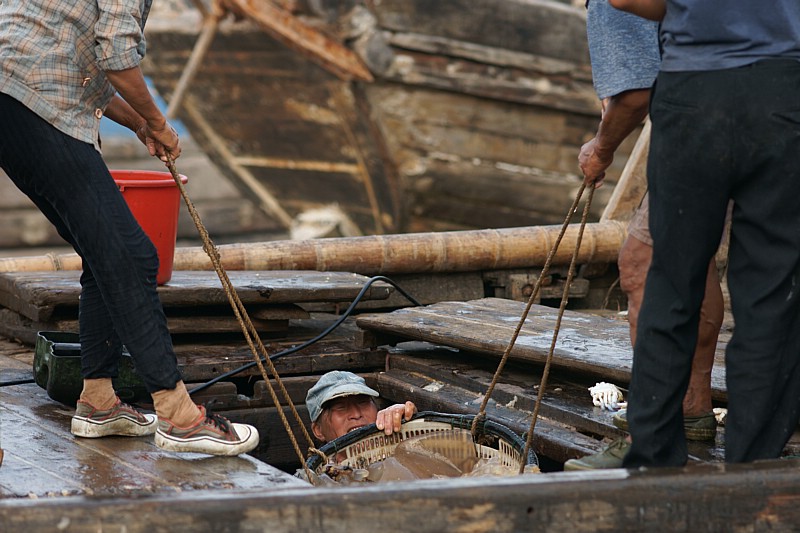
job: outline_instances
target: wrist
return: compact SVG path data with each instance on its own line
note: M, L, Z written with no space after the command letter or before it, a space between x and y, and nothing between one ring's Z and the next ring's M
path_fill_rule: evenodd
M167 124L167 119L162 115L157 116L159 117L155 117L146 119L146 123L149 128L154 131L161 131L165 129Z
M614 154L617 147L615 146L611 146L607 143L603 143L599 138L594 147L594 157L602 161L612 159Z

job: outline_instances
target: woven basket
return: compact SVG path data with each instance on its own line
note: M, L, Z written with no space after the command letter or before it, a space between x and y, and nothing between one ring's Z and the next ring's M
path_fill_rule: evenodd
M400 431L387 436L372 424L346 434L324 445L320 450L327 456L344 455L338 464L355 468L363 468L392 456L397 445L407 438L456 429L471 429L474 415L460 415L431 412L422 412L403 424ZM506 426L490 420L486 420L476 428L476 447L479 457L487 459L498 457L503 465L514 468L519 467L525 443L518 435ZM315 454L305 462L310 470L319 474L325 465L321 456ZM538 459L533 451L529 450L526 465L538 466Z

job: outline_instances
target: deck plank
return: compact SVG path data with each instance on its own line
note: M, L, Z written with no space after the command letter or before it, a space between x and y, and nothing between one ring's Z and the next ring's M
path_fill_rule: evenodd
M800 518L800 485L796 482L800 467L799 461L774 460L747 465L706 465L693 467L632 470L613 469L588 472L571 472L491 478L464 478L416 481L369 486L294 488L276 491L218 491L212 494L187 493L158 495L146 498L53 498L34 502L23 499L0 500L0 529L6 531L49 532L59 530L80 532L123 531L134 533L174 530L215 533L219 531L269 531L273 533L295 533L301 531L323 531L335 533L370 533L381 531L504 533L527 531L575 532L602 531L628 532L657 531L796 531Z
M292 476L247 455L236 457L213 457L201 454L180 454L162 451L155 446L152 437L88 439L74 438L69 431L70 420L74 410L47 398L46 393L35 384L4 388L0 416L0 436L5 454L0 481L0 497L23 497L36 498L72 495L109 495L124 496L180 493L190 491L211 491L301 486L306 485Z
M400 340L420 340L497 357L502 356L524 310L525 303L505 299L487 298L468 302L444 302L428 306L402 309L387 314L362 316L356 321L359 327L374 334L379 343L383 334L388 342ZM619 384L629 384L632 364L632 351L627 323L599 316L570 311L565 311L552 361L554 367L581 373ZM514 360L544 363L551 345L558 309L534 304L510 355ZM713 398L718 401L726 401L725 368L717 365L713 368L711 380Z
M313 302L337 302L353 300L368 280L365 276L341 272L291 271L232 271L227 273L243 304L279 304ZM35 321L48 321L60 308L67 308L76 314L80 291L79 271L60 271L52 272L0 273L0 305ZM210 307L228 304L227 296L215 272L207 271L175 271L169 283L157 288L163 307ZM394 289L388 284L377 281L365 294L364 299L387 299Z

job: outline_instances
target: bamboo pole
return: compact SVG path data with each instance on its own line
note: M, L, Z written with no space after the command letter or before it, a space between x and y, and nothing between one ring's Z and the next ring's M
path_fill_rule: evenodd
M439 272L458 272L537 267L543 264L562 226L535 226L518 228L408 234L234 244L218 246L222 265L227 270L302 270L355 272L364 275ZM626 235L626 223L614 221L586 225L577 261L581 264L615 262ZM48 254L44 256L0 258L0 272L79 270L82 263L76 254ZM210 270L212 266L206 252L200 247L183 247L175 249L174 270ZM578 225L570 225L553 260L553 264L569 264L577 241Z

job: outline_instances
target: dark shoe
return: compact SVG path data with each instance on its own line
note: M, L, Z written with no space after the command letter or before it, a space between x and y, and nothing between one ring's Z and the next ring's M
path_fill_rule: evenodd
M631 445L625 438L621 438L614 441L601 451L591 455L578 459L570 459L564 463L564 471L589 470L600 469L621 468L623 460Z
M259 443L259 435L257 429L247 424L232 423L222 416L214 414L207 414L204 407L200 406L201 415L193 425L185 428L178 427L168 420L164 419L159 420L154 443L160 448L168 451L204 453L212 455L233 456L248 452L254 449Z
M119 401L110 409L100 411L86 402L78 400L76 412L71 421L71 433L76 436L87 438L95 438L107 436L140 436L151 435L156 431L157 421L156 415L150 414L143 414L132 407Z
M713 412L697 416L684 416L684 424L686 439L696 441L714 440L716 436L717 425L717 421ZM621 430L628 431L628 424L626 416L626 410L624 409L614 414L612 418L612 423Z

